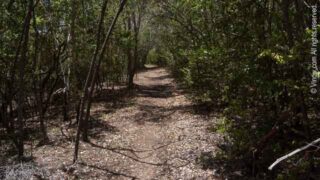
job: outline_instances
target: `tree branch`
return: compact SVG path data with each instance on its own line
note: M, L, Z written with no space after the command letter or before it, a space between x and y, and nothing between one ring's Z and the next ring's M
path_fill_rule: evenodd
M272 164L267 168L270 170L272 170L274 166L275 166L284 160L298 153L307 149L312 146L313 146L318 143L320 142L320 138L312 142L307 145L297 149L286 155L280 158L279 158Z

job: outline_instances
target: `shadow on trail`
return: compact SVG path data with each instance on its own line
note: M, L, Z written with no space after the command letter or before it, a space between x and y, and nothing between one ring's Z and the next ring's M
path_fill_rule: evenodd
M173 91L174 87L173 86L168 84L169 85L152 85L146 86L140 85L136 85L137 91L137 95L141 97L145 97L160 98L166 98L173 97Z
M212 114L211 113L206 107L202 107L197 105L180 105L168 107L164 107L156 105L144 104L138 104L140 112L135 115L131 118L139 124L142 125L146 122L161 123L170 120L178 120L176 119L172 119L171 116L175 114L177 112L190 113L190 114L203 116L202 120L203 119L207 119L205 117L209 118L211 114L214 115L214 113Z
M160 123L165 121L165 120L170 118L170 116L180 110L186 110L188 107L179 106L170 108L167 108L155 105L139 104L138 104L140 112L136 114L136 115L132 117L134 121L135 121L139 124L144 124L145 122L149 122Z
M114 148L101 146L102 145L95 144L91 142L89 144L93 147L101 149L107 150L125 157L130 159L138 163L145 164L152 166L158 166L167 167L164 169L170 169L175 168L177 169L186 166L192 162L179 157L174 157L175 160L176 159L180 159L184 161L186 161L187 162L181 165L175 165L168 162L174 159L166 159L162 162L158 163L154 162L149 162L140 160L149 157L139 157L138 153L148 152L152 152L154 153L158 151L159 149L164 148L180 141L183 141L181 140L183 139L179 140L162 145L160 145L157 147L152 147L152 149L141 150L137 150L130 148L126 148L118 147ZM127 177L136 178L131 176L118 173L119 175ZM94 166L98 169L101 167L99 167ZM105 171L110 171L108 170L107 170Z
M79 165L88 167L98 170L103 171L109 174L110 175L106 177L109 179L115 176L116 177L123 176L121 177L131 178L133 180L139 179L137 177L133 176L123 173L111 170L104 167L104 168L94 165L92 165L82 162L83 163L79 163Z
M99 138L100 134L102 134L104 132L110 133L114 133L119 132L119 129L116 127L111 125L107 122L103 120L96 118L91 117L90 121L89 122L89 127L90 131L89 132L89 136L92 138Z
M107 150L112 151L114 153L124 156L137 162L140 163L146 164L154 166L161 166L166 165L166 162L162 163L158 163L148 162L140 160L141 158L137 153L145 152L150 151L154 151L152 150L141 150L141 151L128 148L119 148L121 147L115 148L106 147L96 144L90 142L89 144L93 147ZM132 154L133 155L129 155L123 152L128 152Z

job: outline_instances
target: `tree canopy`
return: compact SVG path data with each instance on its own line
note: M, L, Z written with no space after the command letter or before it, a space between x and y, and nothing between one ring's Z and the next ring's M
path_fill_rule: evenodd
M131 0L114 1L110 0L4 0L0 6L0 143L5 145L0 153L13 149L19 160L24 160L26 156L25 149L28 142L37 142L39 146L47 144L50 140L49 132L52 113L56 113L61 121L61 127L67 125L72 131L72 138L75 142L73 163L77 162L80 141L90 142L89 136L91 117L90 111L97 95L107 89L112 101L118 98L117 89L123 88L132 95L141 87L134 82L139 73L145 71L145 64L153 64L167 69L174 77L179 87L183 88L194 105L206 109L206 115L215 114L217 123L208 128L208 133L217 133L224 137L219 144L220 150L214 153L209 161L202 160L200 164L209 164L211 168L218 168L223 177L238 178L233 172L240 172L241 176L256 179L319 179L319 157L318 144L281 163L272 172L267 169L276 159L319 138L320 117L319 74L318 68L320 20L319 1L288 0L224 0L165 0L161 1ZM36 137L28 137L29 129L36 129L40 135Z

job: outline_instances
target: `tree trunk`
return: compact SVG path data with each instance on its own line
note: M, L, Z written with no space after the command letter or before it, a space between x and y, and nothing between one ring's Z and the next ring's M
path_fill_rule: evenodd
M23 42L22 46L21 55L19 59L19 69L18 90L18 104L17 108L18 114L18 155L19 159L22 159L24 155L24 125L24 113L25 87L24 85L25 67L27 63L28 59L28 48L29 36L30 24L32 16L33 9L34 7L33 0L29 0L28 10L24 21L22 36ZM19 57L19 55L16 56Z
M43 108L43 98L42 94L43 94L41 83L41 76L40 74L38 78L38 74L34 74L33 80L34 78L33 84L34 92L34 96L36 100L36 104L37 114L39 115L40 129L42 134L42 138L41 142L43 143L48 141L49 139L47 133L46 127L44 121L44 116L45 112ZM33 11L33 28L35 32L34 48L33 67L33 68L35 72L39 72L39 68L37 66L39 46L39 32L37 28L37 23L36 18L35 11ZM40 87L40 91L39 89Z
M128 76L127 74L128 78L128 89L132 89L133 87L133 81L134 71L133 73L134 66L134 62L133 62L134 60L132 56L132 50L130 46L127 49L128 66L128 71L127 69ZM129 14L129 17L127 19L127 28L128 32L132 33L131 32L131 28L132 30L131 23L131 18Z
M123 9L126 2L126 0L122 0L119 7L118 11L111 24L102 46L100 55L98 61L98 63L96 62L99 51L100 43L100 39L102 27L103 20L104 18L107 1L108 0L105 0L101 13L101 14L98 31L97 40L97 45L93 58L91 62L90 68L84 88L81 100L79 116L79 123L76 136L75 145L75 149L73 162L75 163L77 161L78 157L79 146L80 134L83 129L88 127L83 127L83 124L87 124L88 119L83 119L83 115L85 107L86 105L87 107L87 113L86 117L90 116L90 111L91 99L93 92L96 78L99 67L98 66L103 57L108 42L115 25L119 16ZM91 83L91 87L89 92L88 90L89 86ZM86 138L88 137L83 137Z
M70 35L70 42L71 46L70 50L71 58L71 62L70 64L78 64L78 60L76 48L76 35L75 31L76 23L78 8L78 4L76 0L72 0L72 7L71 16ZM64 79L65 84L64 99L63 108L63 112L64 120L65 122L70 120L69 115L69 85L70 67L68 67L68 72L66 76L69 77ZM78 74L80 73L76 73L77 78L78 76ZM70 66L69 63L68 62L68 66ZM76 67L75 70L76 71L77 71Z

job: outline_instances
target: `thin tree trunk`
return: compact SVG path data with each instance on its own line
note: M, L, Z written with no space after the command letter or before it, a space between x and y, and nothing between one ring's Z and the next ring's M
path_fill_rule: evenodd
M87 101L88 97L88 93L89 93L88 89L92 80L93 75L94 71L96 65L97 57L98 56L101 42L102 28L106 11L108 0L105 0L101 10L100 18L99 22L96 42L96 46L93 57L91 61L90 67L86 80L84 87L82 96L80 102L79 112L79 116L78 129L76 139L76 145L77 143L78 138L80 138L80 133L85 127L87 122L83 121L83 116ZM88 138L86 137L82 137L84 141L88 141ZM79 132L79 136L78 134Z
M38 74L34 74L34 83L33 81L34 94L36 101L36 106L39 117L40 127L40 129L42 133L42 141L40 142L44 143L48 141L49 139L47 133L46 127L44 121L44 115L45 113L43 107L42 87L41 85L41 75L39 75L40 77L38 78ZM37 65L38 56L39 46L39 32L37 28L37 23L35 13L35 11L33 11L33 26L35 33L34 48L33 67L33 68L35 72L39 72ZM38 89L41 88L40 90Z
M113 20L105 39L102 46L101 51L99 56L98 61L94 70L93 77L90 86L89 94L88 95L86 115L84 120L84 124L87 125L89 117L90 117L90 112L92 100L93 93L94 91L97 78L101 62L104 56L107 46L109 39L116 23L118 18L124 7L126 0L123 0L120 5L119 9L116 15ZM88 129L85 125L85 128L83 132L83 139L86 141L88 141Z
M133 21L134 37L134 63L133 70L132 74L133 72L133 78L136 73L136 71L138 67L138 53L139 41L139 37L138 39L140 30L141 15L141 12L138 12L138 17L137 17L135 12L133 12Z
M23 27L23 34L22 32L23 39L22 37L23 41L22 47L21 56L19 59L19 69L18 90L18 105L17 109L18 113L18 155L19 159L22 159L24 155L24 125L24 112L25 88L24 84L25 68L26 65L28 60L28 48L29 36L30 24L32 16L33 8L33 0L29 0L28 11L26 15ZM19 57L19 55L16 56Z
M78 64L78 60L76 48L76 35L75 31L76 23L78 8L78 4L76 0L72 0L71 22L70 29L70 40L71 48L70 52L71 56L71 63L74 64ZM64 121L70 121L69 114L69 85L70 67L70 63L68 63L68 68L67 75L65 75L65 76L69 77L64 79L65 84L64 99L63 111ZM78 76L78 74L80 73L76 73L77 78Z
M133 87L133 68L134 64L133 60L134 62L132 55L132 50L130 46L127 49L128 65L128 71L127 69L128 75L128 89L132 89ZM127 19L127 28L129 29L127 29L131 34L131 28L132 30L131 23L131 15L129 15L129 17Z
M102 10L99 25L97 39L97 45L93 58L91 62L90 68L84 88L82 96L81 101L79 112L79 123L76 136L75 145L75 149L73 162L75 163L77 161L78 157L79 146L80 134L83 129L88 127L83 127L83 124L87 124L88 119L83 119L83 116L85 105L87 105L87 113L90 113L90 109L91 99L97 74L97 72L99 68L97 64L101 63L99 63L103 57L106 47L110 37L118 18L123 9L126 2L126 0L121 1L119 9L110 26L107 34L101 49L101 52L99 58L98 63L96 63L97 58L99 51L100 43L100 39L103 21L104 18L107 1L108 0L105 0ZM91 87L90 91L88 91L89 84ZM86 138L88 137L83 137Z

